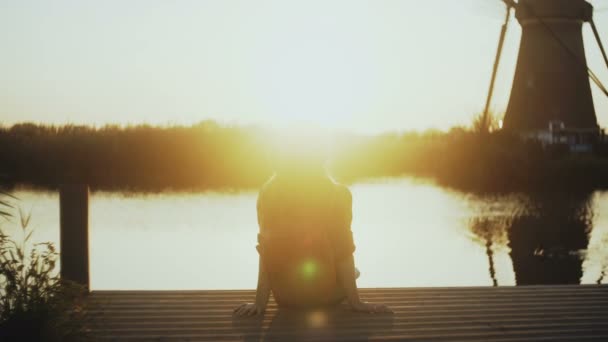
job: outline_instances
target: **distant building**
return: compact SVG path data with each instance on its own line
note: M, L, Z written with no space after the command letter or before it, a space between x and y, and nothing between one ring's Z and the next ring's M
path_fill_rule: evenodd
M522 137L538 141L542 143L543 147L551 145L567 145L570 152L592 152L595 144L599 142L607 142L606 136L603 129L595 128L583 128L567 127L563 121L557 120L553 120L548 122L547 128L521 133Z

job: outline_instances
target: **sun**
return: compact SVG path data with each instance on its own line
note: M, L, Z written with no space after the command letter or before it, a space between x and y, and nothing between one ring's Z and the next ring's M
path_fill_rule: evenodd
M310 124L300 123L296 124L286 125L275 129L273 135L267 141L271 150L275 155L285 159L305 161L308 160L327 160L329 156L333 139L333 135L332 131L316 124Z

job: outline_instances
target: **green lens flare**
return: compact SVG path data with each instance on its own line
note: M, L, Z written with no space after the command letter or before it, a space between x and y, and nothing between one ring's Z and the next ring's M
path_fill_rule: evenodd
M313 260L309 260L305 262L304 262L301 268L301 271L305 279L309 279L309 280L315 277L318 271L318 267L317 263Z

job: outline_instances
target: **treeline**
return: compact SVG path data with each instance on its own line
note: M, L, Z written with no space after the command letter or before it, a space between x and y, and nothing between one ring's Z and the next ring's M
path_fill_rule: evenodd
M167 188L184 189L216 189L254 187L271 172L268 163L262 160L256 160L256 156L264 156L263 146L257 142L258 134L239 127L221 127L212 122L204 122L191 127L155 127L144 125L129 127L108 126L101 128L81 126L45 126L30 124L20 124L0 130L0 171L11 184L23 184L51 188L63 183L86 182L94 189L115 190L142 190L159 191Z
M567 190L584 191L600 189L608 189L608 148L604 145L597 145L594 153L580 154L569 153L567 146L561 145L543 147L539 142L522 140L518 137L500 131L484 135L465 128L455 128L447 132L436 132L421 134L385 135L368 139L350 151L365 156L364 158L351 157L348 153L337 159L334 168L336 174L353 181L360 177L374 177L406 175L431 179L443 186L465 191L489 192L540 191Z
M180 190L207 190L250 189L259 187L273 172L273 149L269 143L268 136L276 136L279 132L253 127L223 126L209 121L192 126L156 127L144 125L128 127L108 126L97 128L82 126L53 126L22 124L0 128L0 174L6 184L27 185L52 189L63 183L84 182L94 189L109 190L158 191L169 189ZM345 135L334 137L331 150L330 173L341 182L349 183L367 178L409 176L428 178L442 185L468 191L498 191L502 192L555 189L608 189L608 153L601 147L593 154L570 154L562 147L544 148L538 143L524 141L501 132L482 135L463 128L456 128L446 132L384 134L375 136Z

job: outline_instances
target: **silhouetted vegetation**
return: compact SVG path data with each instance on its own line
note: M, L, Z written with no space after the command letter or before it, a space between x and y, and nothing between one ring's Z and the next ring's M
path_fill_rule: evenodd
M13 196L6 192L0 190L0 219L7 219L11 217L12 215L9 210L13 209L13 207L8 201L9 198L14 198Z
M82 341L90 338L86 328L87 317L83 304L86 291L82 286L61 280L56 267L58 254L53 244L48 243L31 244L32 231L28 226L30 219L29 215L20 214L20 221L23 237L20 243L14 240L0 230L0 340L5 341ZM14 217L8 212L6 216Z
M22 124L0 131L0 145L3 149L0 164L0 173L6 174L12 184L27 184L52 188L62 183L85 182L97 189L118 189L159 190L167 188L185 189L190 188L203 189L252 187L258 185L270 172L264 161L264 151L252 131L236 127L221 127L211 122L207 122L191 127L171 127L161 128L142 125L124 128L109 126L99 129L81 126L67 126L59 127Z
M222 126L208 121L193 126L155 127L145 125L128 127L109 126L98 128L79 126L46 126L30 124L20 124L10 127L0 128L0 174L6 175L12 185L24 184L52 189L63 183L85 182L94 189L115 190L158 191L170 188L178 190L219 190L257 188L273 173L273 150L269 137L277 136L279 132L253 127ZM401 176L405 175L432 179L442 185L469 191L511 191L559 188L595 189L608 187L608 151L599 151L594 154L571 154L559 147L544 148L538 143L525 141L501 132L494 132L488 135L477 134L473 129L455 128L447 132L431 131L422 133L410 132L368 136L343 134L333 138L331 153L330 173L337 179L347 183L367 178Z

